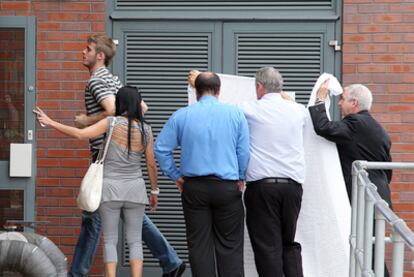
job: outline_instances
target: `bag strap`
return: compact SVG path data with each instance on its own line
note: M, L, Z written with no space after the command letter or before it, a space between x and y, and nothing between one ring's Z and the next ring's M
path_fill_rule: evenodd
M101 158L98 158L96 162L99 163L103 163L103 162L105 159L107 152L111 139L114 127L116 121L116 117L113 117L113 119L111 123L109 133L106 140L105 145L102 156L101 157L101 153L102 149L101 149L99 154L97 156Z

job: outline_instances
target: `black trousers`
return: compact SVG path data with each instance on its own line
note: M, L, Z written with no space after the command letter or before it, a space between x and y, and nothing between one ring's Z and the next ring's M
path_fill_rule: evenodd
M253 250L254 251L255 263L260 277L303 277L301 250L300 244L294 241L296 230L296 225L300 209L303 190L300 184L290 179L291 183L262 183L259 181L247 184L244 198L246 207L246 221Z
M212 277L216 276L225 277L240 277L244 276L243 258L244 230L244 210L241 197L242 194L238 188L237 183L233 181L224 181L198 177L196 178L185 178L181 197L186 226L186 230L190 264L193 277Z

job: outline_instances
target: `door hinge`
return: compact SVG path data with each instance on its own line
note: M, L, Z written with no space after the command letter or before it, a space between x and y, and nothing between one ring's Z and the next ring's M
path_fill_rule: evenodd
M341 51L341 47L338 42L337 40L332 40L330 41L329 42L329 46L335 47L334 48L334 50L337 51Z

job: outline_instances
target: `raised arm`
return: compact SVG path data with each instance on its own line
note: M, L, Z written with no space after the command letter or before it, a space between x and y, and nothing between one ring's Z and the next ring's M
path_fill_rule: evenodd
M110 95L103 99L100 103L100 104L104 110L103 112L96 115L92 115L88 116L85 114L81 114L75 117L75 125L80 128L83 128L91 125L109 116L115 115L115 97L114 95Z
M111 95L105 98L100 104L104 109L104 112L100 113L100 114L88 116L84 114L81 114L75 117L75 125L79 128L83 128L91 125L109 116L111 116L115 115L115 96ZM142 100L141 103L142 112L144 113L148 111L148 107L146 103Z
M343 120L339 121L330 121L327 116L325 106L324 104L321 104L309 107L309 110L315 131L318 135L323 137L333 142L338 143L345 143L349 142L352 138L354 131L354 117L350 116Z
M62 124L48 117L45 112L38 107L32 112L36 113L38 121L42 126L49 127L53 128L62 133L68 136L73 137L80 140L93 138L98 136L106 132L107 128L107 120L103 119L92 125L86 128L82 129L77 128Z
M195 80L197 77L201 72L197 70L193 69L189 71L188 78L188 83L193 87L195 87Z

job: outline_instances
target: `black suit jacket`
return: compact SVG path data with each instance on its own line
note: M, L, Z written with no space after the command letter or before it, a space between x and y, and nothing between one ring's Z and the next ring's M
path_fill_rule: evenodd
M315 132L319 135L331 141L336 142L349 199L351 199L352 191L352 162L356 160L360 160L384 162L391 162L390 150L391 146L391 141L389 136L382 126L374 119L368 111L364 111L346 116L340 121L329 121L326 112L324 104L309 107L310 112ZM388 202L391 208L391 199L389 185L392 175L392 170L368 170L370 180L377 186L378 192L384 200Z

